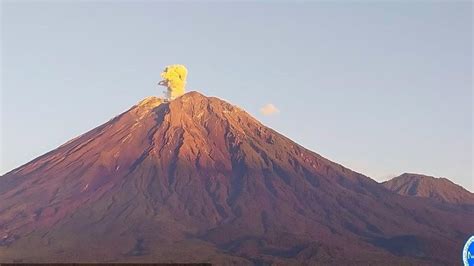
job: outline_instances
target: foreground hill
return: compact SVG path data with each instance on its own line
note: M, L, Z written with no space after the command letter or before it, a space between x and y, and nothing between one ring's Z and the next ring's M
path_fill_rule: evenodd
M474 205L474 194L445 178L437 178L419 174L405 173L401 175L383 183L386 188L401 195L418 197L427 198L442 202L458 204L469 204Z
M169 103L151 96L117 117L0 178L0 262L211 262L219 265L280 263L291 264L385 264L456 264L464 241L474 228L474 213L460 208L442 208L430 202L397 195L371 179L324 158L304 148L260 123L244 111L219 99L190 92Z

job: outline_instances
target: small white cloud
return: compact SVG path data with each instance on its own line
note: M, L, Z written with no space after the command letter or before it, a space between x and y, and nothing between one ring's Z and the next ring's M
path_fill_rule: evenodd
M272 115L277 114L280 112L273 104L270 103L265 105L260 109L260 111L263 115L268 116Z

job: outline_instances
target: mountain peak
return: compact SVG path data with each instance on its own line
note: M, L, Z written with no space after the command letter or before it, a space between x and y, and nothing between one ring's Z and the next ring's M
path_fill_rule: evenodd
M183 99L194 98L207 98L207 96L203 95L203 94L196 91L190 91L186 93L179 97L179 98Z
M457 185L453 183L448 179L443 177L437 177L425 175L426 174L412 173L406 172L397 177L396 177L393 179L397 178L409 181L410 180L423 180L427 182L445 182L450 183L454 185Z
M191 91L175 99L170 101L166 101L165 99L154 96L150 96L146 97L140 101L135 105L136 107L148 109L152 109L158 106L163 103L167 102L171 103L173 102L182 104L192 102L192 104L196 104L204 100L208 102L211 98L219 101L223 101L219 99L212 97L208 97L196 91Z
M421 174L411 173L405 173L401 175L383 183L385 187L401 195L429 198L442 202L455 203L461 203L474 204L474 195L462 187L452 182L448 179L440 177L434 177Z

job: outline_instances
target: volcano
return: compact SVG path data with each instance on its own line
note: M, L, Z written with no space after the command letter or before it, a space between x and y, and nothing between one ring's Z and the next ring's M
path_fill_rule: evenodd
M463 243L474 230L474 214L472 210L414 197L399 195L373 180L306 149L262 124L240 108L214 97L208 97L196 92L190 92L170 102L154 97L146 98L130 109L106 123L66 143L54 150L0 177L0 262L208 262L218 265L315 264L360 265L375 264L450 265L459 263Z

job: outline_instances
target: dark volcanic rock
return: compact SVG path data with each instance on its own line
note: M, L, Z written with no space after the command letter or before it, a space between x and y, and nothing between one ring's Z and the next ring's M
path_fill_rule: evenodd
M462 244L474 227L474 213L460 208L442 208L430 202L397 195L371 179L328 160L302 147L260 123L244 111L219 99L190 92L169 103L154 97L147 98L123 114L44 155L0 177L0 244L0 262L19 260L26 262L208 262L219 264L264 264L268 263L311 264L445 264L457 263Z

